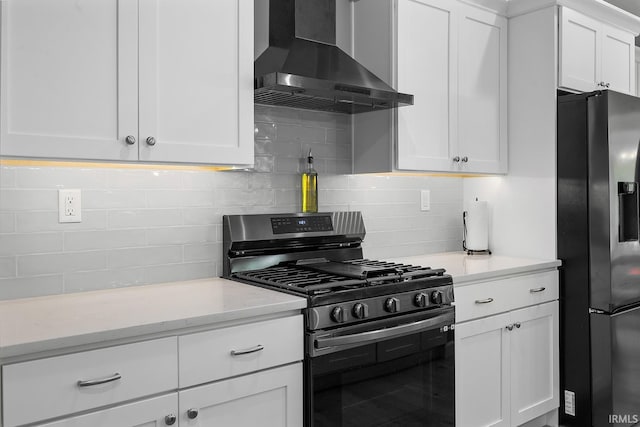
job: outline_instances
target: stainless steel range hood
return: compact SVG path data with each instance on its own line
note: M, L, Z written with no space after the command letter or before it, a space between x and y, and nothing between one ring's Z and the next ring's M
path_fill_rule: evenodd
M392 88L336 46L336 0L269 0L269 46L254 62L254 103L352 114L393 108L413 104L413 95L399 93Z

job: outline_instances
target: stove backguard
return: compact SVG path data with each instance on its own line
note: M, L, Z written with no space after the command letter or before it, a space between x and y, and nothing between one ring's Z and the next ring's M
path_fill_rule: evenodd
M223 215L223 277L230 277L232 273L266 268L287 261L322 258L332 261L342 261L362 258L362 242L366 233L361 212L334 212L326 213L261 214L255 215Z

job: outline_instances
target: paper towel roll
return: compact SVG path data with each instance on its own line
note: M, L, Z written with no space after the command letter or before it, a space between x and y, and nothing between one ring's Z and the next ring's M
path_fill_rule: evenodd
M488 250L488 209L487 202L474 200L471 203L465 217L466 229L465 245L467 250L481 251L482 250Z

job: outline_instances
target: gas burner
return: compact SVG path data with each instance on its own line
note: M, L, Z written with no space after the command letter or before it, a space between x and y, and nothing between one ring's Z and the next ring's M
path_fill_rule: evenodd
M312 259L293 262L289 262L262 269L234 273L233 277L307 295L317 295L354 289L387 285L432 277L442 277L446 270L365 259L348 260L339 262L322 259Z

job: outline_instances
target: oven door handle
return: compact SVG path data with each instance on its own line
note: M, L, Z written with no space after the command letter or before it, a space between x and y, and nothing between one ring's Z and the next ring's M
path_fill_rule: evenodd
M410 323L388 328L384 328L376 330L341 336L325 338L319 338L315 339L315 348L320 349L331 347L364 343L403 335L421 330L442 324L454 323L454 313L447 313L431 318Z

